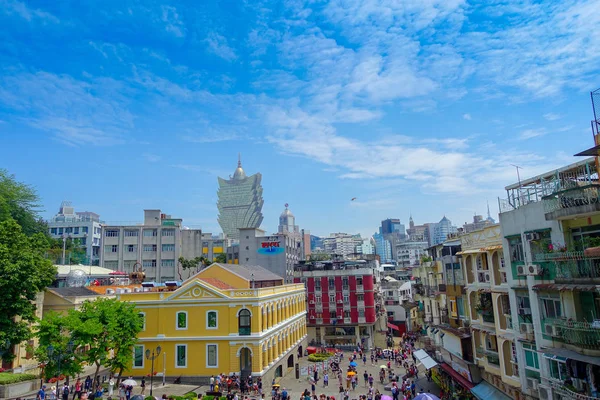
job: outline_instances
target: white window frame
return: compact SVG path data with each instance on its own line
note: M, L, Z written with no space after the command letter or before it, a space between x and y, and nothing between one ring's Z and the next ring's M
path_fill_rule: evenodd
M188 364L188 345L183 343L179 343L181 344L175 344L175 368L181 369L182 368L187 368ZM182 346L185 348L185 365L182 366L178 365L178 348Z
M206 354L206 367L209 368L218 368L219 362L219 348L217 343L207 343L205 348ZM216 350L215 358L216 364L214 365L210 365L209 362L209 346L215 346Z
M210 330L214 330L218 329L219 321L218 315L218 311L216 310L207 310L206 313L206 329ZM216 314L216 326L214 327L209 327L209 323L208 325L209 319L209 313L210 313L213 312Z
M145 360L145 345L141 344L142 345L134 345L133 350L133 357L132 368L135 369L142 369L144 368ZM137 347L141 347L142 349L142 365L140 366L136 366L135 363L135 350Z
M176 318L175 319L175 326L176 330L187 330L189 326L189 322L188 313L187 311L180 310L182 311L177 311L175 314ZM186 326L183 328L178 327L178 316L180 313L184 313L186 316Z
M142 315L143 317L143 324L142 331L145 331L146 329L146 313L144 312L138 312L138 315Z

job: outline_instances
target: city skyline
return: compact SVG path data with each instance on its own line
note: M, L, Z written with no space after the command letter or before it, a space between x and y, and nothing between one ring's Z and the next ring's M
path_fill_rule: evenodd
M471 221L474 213L485 215L488 200L497 219L496 198L504 196L504 186L517 182L516 164L524 178L574 162L579 143L591 143L589 91L597 89L600 52L593 51L595 20L585 17L597 2L557 2L547 10L508 3L479 5L462 2L432 2L397 8L393 3L378 7L352 0L345 9L334 3L238 5L235 12L217 5L182 2L144 7L100 4L94 11L39 1L22 2L14 0L1 2L0 21L4 27L0 44L0 146L5 150L0 166L38 189L47 220L63 200L71 200L77 209L95 211L108 221L135 220L144 208L160 208L205 231L218 233L216 176L228 176L236 153L242 152L249 170L262 172L265 203L263 229L274 233L283 204L289 203L300 226L322 237L333 231L371 235L382 220L392 215L406 223L410 214L419 223L438 221L445 215L458 226Z

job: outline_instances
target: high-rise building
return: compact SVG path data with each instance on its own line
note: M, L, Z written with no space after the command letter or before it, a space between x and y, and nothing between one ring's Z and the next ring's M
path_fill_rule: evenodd
M429 244L429 239L428 228L426 224L422 225L415 225L411 214L409 221L409 227L406 232L410 240L417 241L427 241Z
M380 233L385 234L383 235L391 234L396 232L400 232L401 234L405 234L405 226L401 223L399 219L392 219L388 218L388 219L381 221L381 228Z
M239 239L239 229L244 228L258 228L262 222L263 218L262 212L263 200L262 194L263 190L261 184L262 175L258 173L247 177L242 167L241 160L242 159L238 158L238 166L235 171L233 176L228 179L218 178L219 187L218 192L218 201L217 205L219 212L218 221L224 233L231 239Z
M445 216L437 223L429 224L430 246L436 245L442 243L447 239L450 234L458 232L456 226L453 226L450 220Z
M357 247L362 245L362 239L360 234L355 235L344 233L333 233L328 237L323 239L323 243L324 249L326 253L340 255L344 257L357 252Z
M385 238L383 234L379 233L375 233L373 236L375 243L375 249L376 253L380 258L380 263L388 263L392 261L392 254L390 242Z
M100 265L106 268L129 273L140 267L145 271L147 281L163 282L183 279L182 272L178 262L179 256L189 260L203 255L203 239L201 229L188 229L182 225L182 219L173 218L157 209L144 210L144 224L130 225L102 225L102 235L103 245L100 252Z
M57 239L67 239L78 240L80 245L86 249L86 258L85 263L91 265L99 265L101 241L101 223L99 215L92 212L75 212L70 202L63 201L58 212L53 218L48 221L49 233L52 238ZM59 261L64 264L69 263L68 254L65 253L66 260Z

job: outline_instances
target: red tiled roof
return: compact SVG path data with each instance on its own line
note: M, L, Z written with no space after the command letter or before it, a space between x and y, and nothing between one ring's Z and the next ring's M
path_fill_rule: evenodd
M199 277L198 279L207 283L219 289L235 289L232 286L216 278L206 277Z

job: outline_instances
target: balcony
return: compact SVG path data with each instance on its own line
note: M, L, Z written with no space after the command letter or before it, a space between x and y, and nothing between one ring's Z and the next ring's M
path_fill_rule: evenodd
M477 279L478 283L487 284L485 283L489 284L491 280L491 276L492 272L489 270L478 270L477 273Z
M544 335L549 336L556 340L583 348L598 350L600 349L600 321L595 321L591 323L583 321L575 321L571 319L553 319L547 318L542 320L543 330Z
M596 213L600 211L600 184L592 182L585 182L589 184L582 186L578 186L558 192L543 198L544 211L546 220L557 220L582 216L592 213ZM575 182L576 185L581 182Z
M562 399L573 400L594 400L598 397L587 396L587 395L575 392L566 387L563 383L555 382L557 381L550 381L550 385L552 386L553 392L557 395Z
M483 349L483 354L486 356L488 363L499 367L500 363L500 360L498 351L490 349Z
M493 312L482 312L481 314L483 322L490 323L495 323L495 320Z
M550 267L551 271L549 271L550 276L554 275L555 282L573 282L577 281L581 283L593 281L600 282L600 257L586 256L583 251L574 251L572 252L559 252L535 254L534 258L536 262L545 262Z

